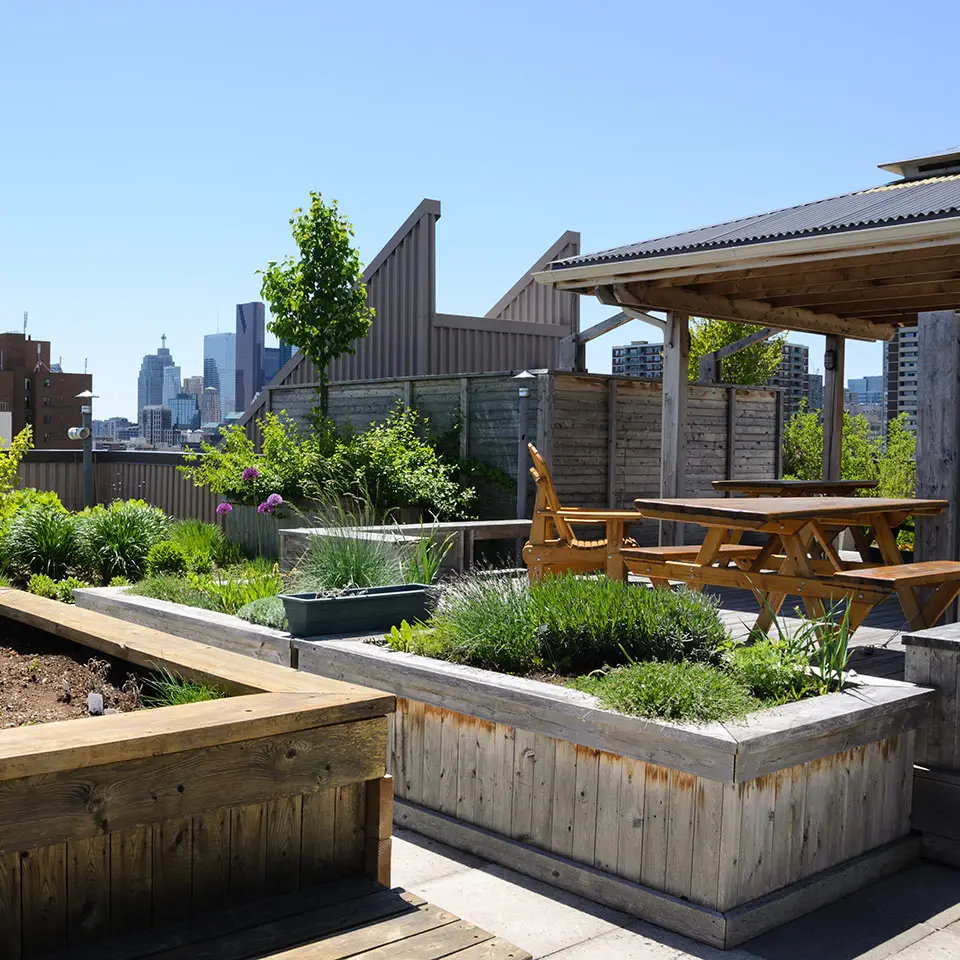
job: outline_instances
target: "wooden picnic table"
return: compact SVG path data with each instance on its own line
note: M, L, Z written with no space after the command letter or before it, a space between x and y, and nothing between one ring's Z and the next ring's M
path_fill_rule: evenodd
M737 493L753 497L767 496L782 497L788 496L797 497L823 496L834 497L841 497L855 494L859 490L875 489L878 485L877 480L792 480L772 479L744 480L727 479L713 481L712 485L716 490L729 493Z
M856 629L872 607L896 591L911 629L932 626L960 591L960 561L944 561L904 564L892 530L910 516L940 514L948 505L947 501L856 497L759 497L729 499L715 498L639 499L634 502L641 516L652 519L696 523L708 528L700 547L623 548L621 555L631 573L648 577L658 589L680 580L695 590L705 585L732 586L752 590L763 599L756 629L767 630L788 595L799 594L810 616L819 617L825 613L824 602L848 601L851 629ZM843 561L833 544L838 532L847 527L870 527L884 561L879 565L870 563L863 554L860 561ZM747 530L769 534L763 547L739 544L740 537ZM924 601L916 591L931 586L934 593Z

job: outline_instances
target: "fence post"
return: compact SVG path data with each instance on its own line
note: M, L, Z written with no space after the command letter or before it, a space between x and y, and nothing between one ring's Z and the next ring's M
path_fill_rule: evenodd
M617 396L618 382L616 377L612 376L608 382L607 410L608 432L607 457L607 497L608 507L613 510L616 506L616 469L617 447Z

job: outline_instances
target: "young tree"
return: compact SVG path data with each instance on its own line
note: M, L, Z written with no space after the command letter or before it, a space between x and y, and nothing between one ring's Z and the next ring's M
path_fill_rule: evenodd
M326 413L329 363L341 355L355 353L355 341L367 335L374 316L374 310L367 306L359 255L352 245L353 229L348 219L339 212L336 201L326 205L320 193L310 192L310 208L305 212L298 207L289 222L299 251L299 259L289 256L281 263L270 261L266 270L258 271L262 278L261 294L270 306L272 319L267 328L281 339L299 348L316 366L320 380L320 407Z
M755 385L768 383L779 367L785 335L781 334L745 348L721 360L721 383ZM699 362L701 357L761 330L760 326L715 319L695 319L690 326L689 379L695 381L699 379Z

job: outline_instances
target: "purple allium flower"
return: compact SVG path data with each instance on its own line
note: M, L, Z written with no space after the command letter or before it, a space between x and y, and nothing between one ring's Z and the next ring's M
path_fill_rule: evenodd
M245 481L249 481L254 480L260 477L260 472L254 467L246 467L242 473L242 479Z
M268 501L266 501L258 505L257 510L258 514L268 514L273 512L274 508Z
M266 503L270 505L273 509L279 506L284 503L282 496L276 493L273 493L267 498Z
M227 502L222 502L216 507L216 512L218 516L224 516L232 511L233 508L231 504Z

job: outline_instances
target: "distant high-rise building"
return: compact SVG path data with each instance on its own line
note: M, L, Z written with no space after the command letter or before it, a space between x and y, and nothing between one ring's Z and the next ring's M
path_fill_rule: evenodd
M273 380L282 367L289 361L293 354L293 347L281 340L278 347L264 347L264 365L262 381L258 387L259 391Z
M612 350L612 374L619 376L627 376L662 379L663 371L663 344L644 341L634 341L629 344L614 346Z
M262 301L236 305L236 385L235 400L236 410L243 411L263 386L265 318L265 308Z
M221 410L220 397L217 388L210 386L206 386L203 391L199 402L201 425L215 423L219 423L221 419Z
M781 361L777 372L769 383L783 389L783 416L787 420L798 411L801 401L808 397L808 374L809 350L806 345L783 343Z
M918 354L917 327L902 327L897 329L895 339L884 343L884 378L883 397L886 407L886 420L892 420L901 414L906 414L906 421L908 428L915 431L917 414Z
M193 396L200 397L204 388L204 379L202 375L183 378L182 385L182 391Z
M81 424L81 401L76 394L92 389L92 375L64 373L50 364L51 343L34 339L21 333L0 333L0 436L9 441L28 425L32 427L34 447L41 449L77 449L81 442L68 440L67 429Z
M162 405L170 407L173 398L181 392L181 368L177 365L171 365L164 368L163 373L162 399L161 401Z
M204 337L204 387L213 387L218 391L221 408L221 417L233 412L237 409L235 402L236 372L236 333L223 333L209 334Z
M160 445L170 443L173 435L171 410L167 407L162 405L146 405L141 409L139 421L140 427L140 436L150 443Z
M197 397L191 394L180 392L171 399L170 406L173 427L179 429L194 429L200 426L200 414Z
M807 409L810 411L822 410L824 397L823 374L809 374L807 380Z
M852 395L852 402L858 404L882 404L884 376L880 375L849 379L847 389Z
M164 384L164 371L167 367L172 366L174 362L170 352L166 347L166 337L164 334L161 338L161 347L156 354L144 355L138 380L138 423L140 418L140 411L146 406L157 406L163 404Z

